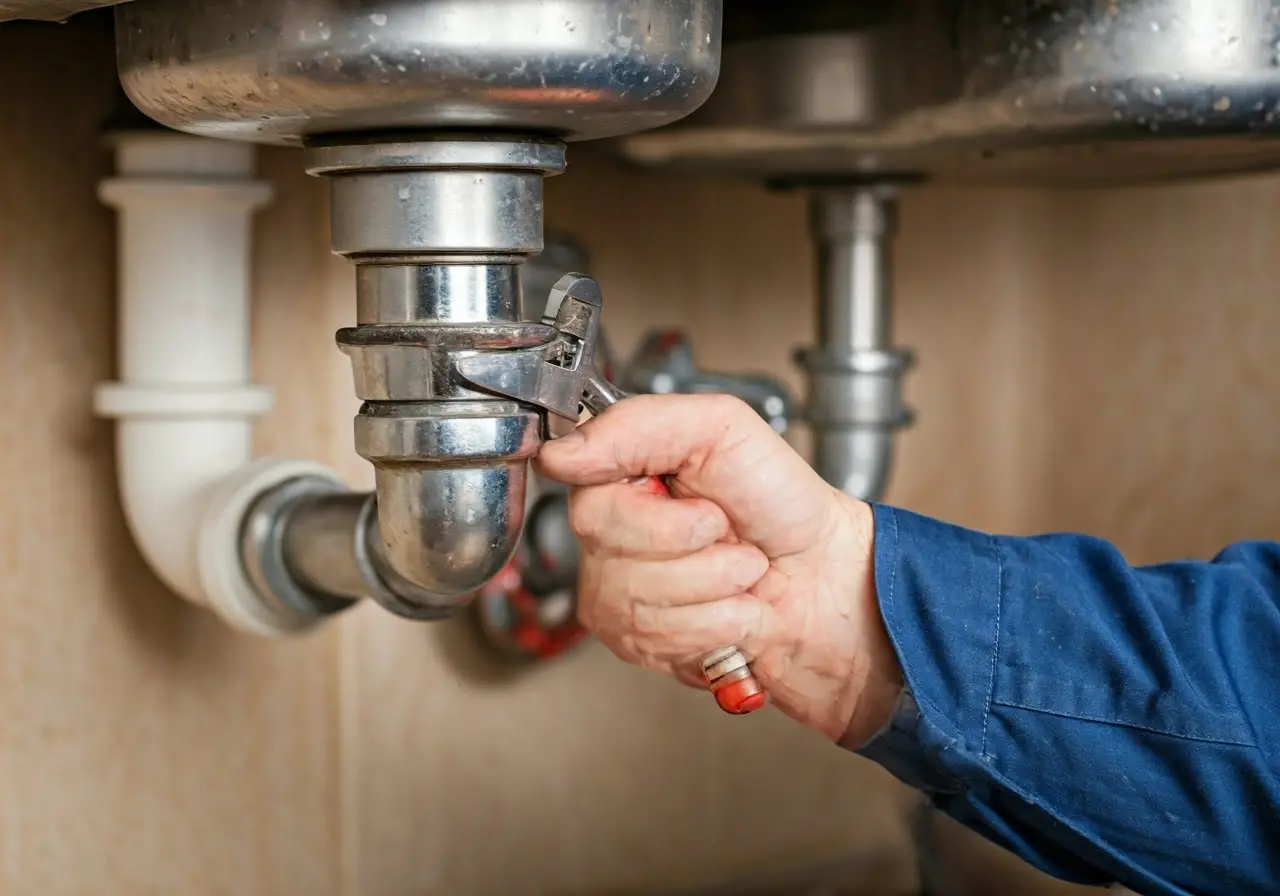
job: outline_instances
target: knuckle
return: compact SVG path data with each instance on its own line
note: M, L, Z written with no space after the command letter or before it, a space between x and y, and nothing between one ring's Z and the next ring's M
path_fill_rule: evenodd
M754 421L756 417L755 413L745 401L736 396L728 394L718 394L711 397L712 404L711 409L717 419L729 424L737 424L750 420Z
M629 608L627 616L634 624L634 605L643 602L645 591L643 577L637 575L632 563L627 562L621 564L611 579L610 596L611 601L620 605L625 605Z
M613 557L602 560L594 607L599 615L607 615L623 627L634 628L634 606L643 601L643 584L635 573L633 561Z
M588 548L598 546L601 534L607 529L606 523L607 507L601 499L601 494L598 488L578 488L571 492L569 500L569 516L570 526L576 537Z
M612 446L612 460L616 469L623 470L629 470L635 467L642 452L642 446L633 439L622 439L614 442Z
M636 603L632 606L631 623L631 630L634 635L642 637L651 637L664 635L665 630L661 623L661 613L648 605Z
M642 665L644 661L644 654L640 649L635 637L630 633L620 633L611 646L614 652L622 659L635 665Z
M637 664L639 667L648 671L667 672L669 669L669 665L666 660L658 656L646 652L642 652L638 655Z

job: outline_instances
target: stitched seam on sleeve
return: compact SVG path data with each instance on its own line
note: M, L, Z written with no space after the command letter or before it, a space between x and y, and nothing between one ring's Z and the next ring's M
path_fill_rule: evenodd
M997 564L996 598L997 600L994 639L990 664L989 684L982 722L982 732L979 752L983 759L990 762L991 757L987 750L988 727L994 701L1003 607L1003 558L998 543L991 537L990 542L994 550Z
M900 564L899 558L901 546L901 539L896 511L889 509L889 517L892 523L892 548L893 552L892 565L888 586L887 602L896 621L896 579L898 568Z
M882 606L890 640L903 665L903 675L923 718L932 713L941 719L947 716L912 684L910 665L896 634L897 621L896 590L896 576L901 560L901 538L897 511L886 505L880 505L887 513L892 526L892 567L886 595L876 595ZM964 755L958 747L958 740L930 723L929 729L935 732L944 745L944 750Z
M1216 737L1207 737L1189 734L1172 732L1158 728L1134 723L1079 713L1058 711L1002 699L996 701L993 705L1071 720L1081 721L1137 730L1172 738L1187 741L1257 749L1257 744L1236 738Z

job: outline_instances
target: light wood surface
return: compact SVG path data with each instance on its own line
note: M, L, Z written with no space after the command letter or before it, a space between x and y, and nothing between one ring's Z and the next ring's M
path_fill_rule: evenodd
M849 858L910 869L904 815L915 799L883 775L770 713L739 721L710 710L706 698L619 664L595 645L571 660L521 676L501 675L461 623L419 627L364 608L323 635L277 645L236 636L162 591L132 548L117 507L109 425L90 416L89 390L113 372L113 220L93 195L108 162L95 131L112 106L111 57L105 35L76 25L0 27L0 319L4 325L0 510L0 893L468 894L629 892L739 880L752 869ZM1270 484L1280 470L1280 366L1271 362L1271 335L1280 327L1280 180L1268 178L1205 186L1110 192L922 192L905 200L898 263L898 336L921 357L907 389L920 423L904 437L890 501L969 525L1011 532L1077 528L1114 539L1135 561L1210 554L1230 539L1280 535ZM608 301L608 328L625 353L648 325L688 327L706 367L768 370L801 385L788 357L813 326L812 282L803 199L746 184L666 178L616 170L598 153L575 146L569 173L549 185L549 225L585 242ZM261 450L327 461L364 486L370 471L350 448L351 380L331 333L353 317L351 270L328 254L325 188L302 174L295 151L263 151L260 168L280 193L258 226L256 357L260 378L278 388L278 410L261 426ZM1024 893L1041 885L963 840L962 853Z
M0 315L6 340L0 358L3 475L0 480L0 879L3 894L326 894L339 892L339 720L337 633L282 645L235 636L204 613L172 598L145 568L126 531L117 502L111 426L91 415L91 389L114 374L114 224L94 192L110 161L98 137L113 98L111 45L95 27L0 26ZM300 253L297 233L263 226L260 318L293 352L292 362L263 364L268 372L315 370L326 355L323 329L308 310L311 297L269 259ZM327 407L293 399L286 384L281 409L263 428L262 447L329 455ZM284 223L315 196L287 190L265 220Z

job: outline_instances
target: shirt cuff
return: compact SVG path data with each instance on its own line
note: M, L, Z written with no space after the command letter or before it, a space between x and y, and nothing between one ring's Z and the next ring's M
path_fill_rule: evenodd
M901 782L930 796L960 793L963 789L962 783L938 767L929 757L917 733L921 718L919 708L909 686L904 686L889 722L864 745L843 744L847 749L882 766Z
M999 619L1002 566L998 548L993 537L882 505L872 505L875 518L874 562L877 597L888 635L902 668L905 685L889 724L864 745L842 744L847 748L880 764L908 785L934 796L962 793L966 787L962 780L984 756Z

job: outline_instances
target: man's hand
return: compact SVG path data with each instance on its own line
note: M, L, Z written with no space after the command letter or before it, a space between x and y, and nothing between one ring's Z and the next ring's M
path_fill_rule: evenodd
M832 489L744 403L726 396L639 396L623 401L567 437L544 445L539 460L543 474L574 486L570 517L583 547L578 609L584 624L619 657L634 664L667 672L688 684L703 687L700 659L709 651L736 644L752 659L755 674L780 710L831 737L859 746L887 720L901 687L901 674L876 604L872 556L873 526L871 508ZM673 499L655 497L628 479L669 475Z

